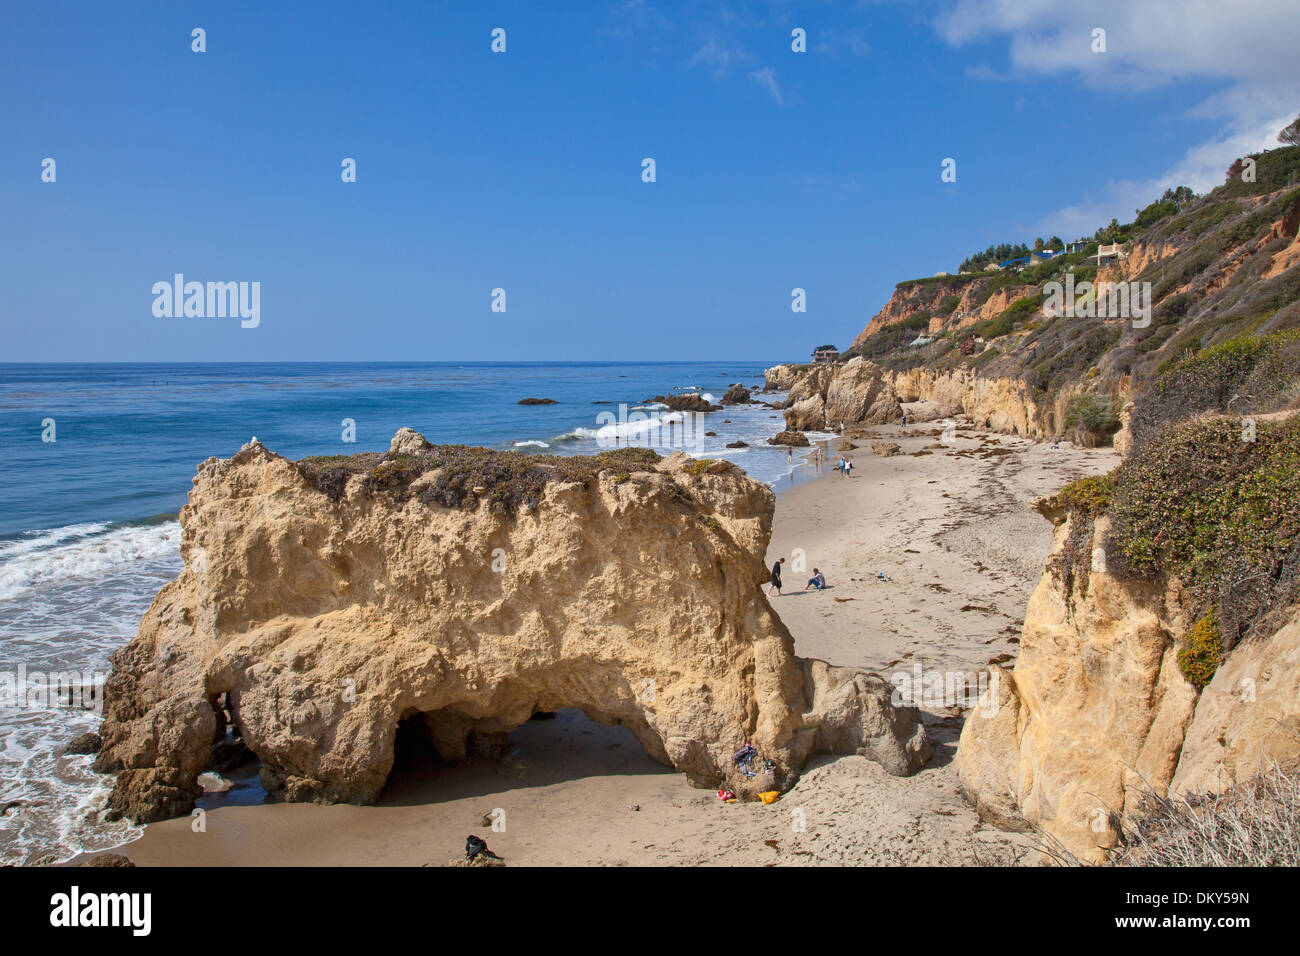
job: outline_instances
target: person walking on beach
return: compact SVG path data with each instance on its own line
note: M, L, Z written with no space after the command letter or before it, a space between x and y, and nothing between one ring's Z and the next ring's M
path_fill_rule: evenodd
M848 478L851 477L852 461L850 460L846 460L844 466L844 472L843 470L844 477Z
M771 596L772 590L775 589L779 597L782 585L781 578L781 566L784 562L785 558L781 556L774 564L771 571L770 582L767 589L767 596Z

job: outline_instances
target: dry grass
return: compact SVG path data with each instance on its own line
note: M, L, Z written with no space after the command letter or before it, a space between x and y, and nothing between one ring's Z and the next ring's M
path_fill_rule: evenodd
M1180 798L1161 796L1148 787L1139 800L1138 813L1120 825L1121 842L1108 861L1107 866L1136 867L1215 867L1266 866L1289 867L1300 865L1300 760L1278 765L1219 794L1195 794ZM1078 866L1083 864L1050 834L1038 832L1037 849L1058 865Z

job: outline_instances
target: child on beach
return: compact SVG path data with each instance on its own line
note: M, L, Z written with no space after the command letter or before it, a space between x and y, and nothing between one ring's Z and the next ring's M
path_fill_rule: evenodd
M815 587L819 591L825 589L825 579L819 569L815 567L813 576L803 590L806 590L810 587Z
M781 566L784 562L785 558L781 556L774 564L772 568L770 582L767 589L767 596L771 596L772 590L775 589L779 597L782 585L781 578Z

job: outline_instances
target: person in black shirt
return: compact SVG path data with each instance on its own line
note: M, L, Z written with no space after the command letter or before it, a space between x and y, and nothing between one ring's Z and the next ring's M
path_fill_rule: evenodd
M782 585L781 578L781 566L784 562L785 558L781 556L774 564L772 568L770 582L767 591L767 596L771 596L772 590L775 589L779 597Z

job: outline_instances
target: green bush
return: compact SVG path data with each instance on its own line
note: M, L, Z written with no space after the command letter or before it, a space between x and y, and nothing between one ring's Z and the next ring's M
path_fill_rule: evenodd
M1086 477L1075 480L1060 490L1056 495L1049 499L1050 506L1069 512L1075 512L1088 517L1095 517L1105 512L1110 506L1114 488L1114 472L1106 474Z
M1263 620L1295 600L1300 572L1300 415L1279 423L1258 422L1253 433L1240 420L1223 418L1187 421L1163 429L1124 462L1115 475L1111 509L1113 541L1130 570L1139 576L1175 575L1182 580L1201 607L1215 605L1226 648L1232 646Z
M1094 541L1094 519L1109 508L1113 492L1113 473L1082 478L1067 485L1055 495L1040 504L1039 510L1050 517L1053 512L1063 512L1070 517L1069 532L1060 549L1048 561L1048 569L1062 581L1067 603L1073 604L1075 590L1086 596Z
M934 309L934 313L938 315L949 315L957 308L961 300L961 295L949 295L942 299Z
M1187 638L1187 646L1179 649L1176 657L1180 669L1189 682L1202 690L1212 679L1217 669L1223 652L1222 637L1215 618L1215 608L1211 607L1196 624Z
M1134 441L1137 448L1162 425L1204 412L1231 411L1240 413L1273 411L1281 398L1300 377L1300 330L1291 329L1262 336L1251 334L1239 335L1187 357L1162 363L1152 386L1144 390L1133 418Z
M1226 177L1224 185L1215 189L1210 195L1222 198L1261 195L1285 187L1294 181L1292 175L1300 181L1300 147L1293 146L1270 150L1255 155L1256 165L1256 181L1252 183L1242 182L1240 175L1230 170ZM1239 169L1235 163L1233 169Z
M1075 431L1077 440L1086 445L1094 445L1114 434L1120 427L1118 408L1118 402L1114 396L1091 392L1076 395L1067 408L1064 425Z

